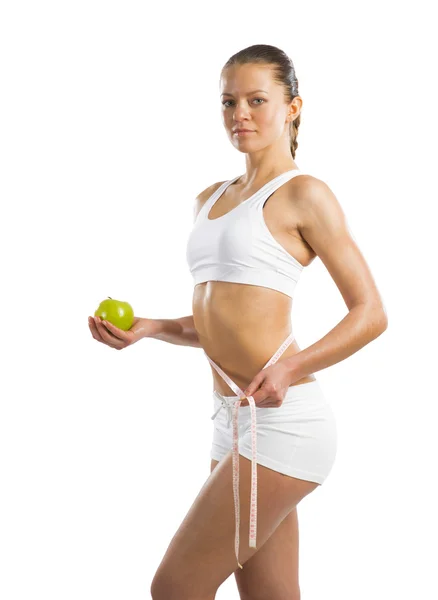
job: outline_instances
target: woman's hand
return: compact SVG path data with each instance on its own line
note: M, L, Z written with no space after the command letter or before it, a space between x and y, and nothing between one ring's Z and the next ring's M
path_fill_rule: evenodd
M257 407L262 408L276 407L277 408L281 406L283 402L289 387L294 381L290 368L286 366L286 364L280 360L266 368L262 369L253 379L250 384L244 391L245 397L252 396ZM249 403L246 399L241 401L241 406L248 406Z
M98 317L89 317L88 320L90 330L94 339L118 350L125 348L131 345L144 337L148 337L154 333L156 329L156 325L154 319L149 319L134 317L133 324L129 330L125 331L118 328L108 321L104 321Z

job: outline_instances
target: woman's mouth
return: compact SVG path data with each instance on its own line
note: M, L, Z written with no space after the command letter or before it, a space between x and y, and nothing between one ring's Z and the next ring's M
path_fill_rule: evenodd
M235 133L233 134L240 137L241 136L243 136L254 132L255 131L244 130L240 131L233 132Z

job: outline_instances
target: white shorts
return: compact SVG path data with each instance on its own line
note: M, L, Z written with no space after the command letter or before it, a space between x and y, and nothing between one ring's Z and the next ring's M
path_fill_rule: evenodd
M281 407L260 408L256 406L257 463L286 475L322 484L329 474L334 463L337 450L337 433L335 416L329 403L323 393L318 380L290 386ZM213 395L215 412L222 406L214 419L213 441L210 455L212 459L219 461L232 449L233 436L232 427L232 405L238 400L237 396L223 396L214 390ZM250 405L239 408L238 414L239 426L239 454L251 460L251 430Z

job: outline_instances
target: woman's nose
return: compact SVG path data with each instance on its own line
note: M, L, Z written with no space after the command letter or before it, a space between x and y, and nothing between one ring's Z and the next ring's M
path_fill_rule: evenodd
M248 119L250 116L248 109L242 108L236 108L234 112L234 119L236 123L242 122L243 119Z

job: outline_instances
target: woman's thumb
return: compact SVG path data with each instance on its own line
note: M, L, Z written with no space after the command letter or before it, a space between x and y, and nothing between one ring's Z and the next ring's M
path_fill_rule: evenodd
M244 391L244 395L247 397L252 395L258 387L258 384L253 380L250 384Z

